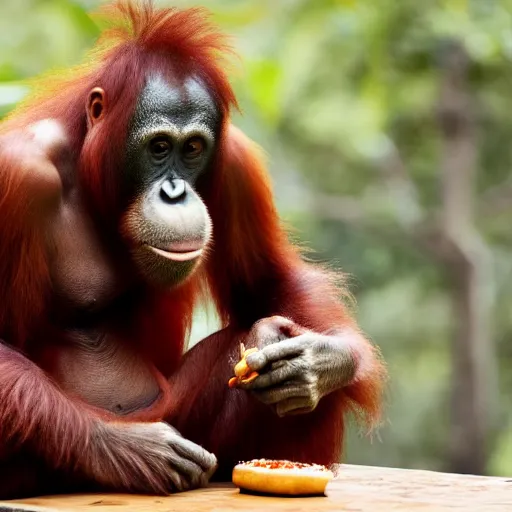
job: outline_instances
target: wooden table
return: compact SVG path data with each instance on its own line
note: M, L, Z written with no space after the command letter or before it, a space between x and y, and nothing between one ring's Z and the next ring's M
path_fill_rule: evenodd
M422 471L359 466L341 465L337 469L337 477L328 486L325 497L303 498L285 498L254 496L241 493L230 484L213 485L208 488L175 495L167 498L125 495L75 495L0 502L0 511L67 511L112 512L171 512L238 511L249 512L275 510L301 512L348 511L352 512L415 511L495 511L512 512L512 478L479 477Z

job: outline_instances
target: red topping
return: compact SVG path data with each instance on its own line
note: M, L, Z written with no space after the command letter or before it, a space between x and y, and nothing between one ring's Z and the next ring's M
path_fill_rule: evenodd
M287 460L279 460L257 459L253 459L255 460L240 463L243 465L253 467L257 467L269 469L286 469L297 470L304 469L318 471L329 471L326 467L322 465L296 462L292 462Z

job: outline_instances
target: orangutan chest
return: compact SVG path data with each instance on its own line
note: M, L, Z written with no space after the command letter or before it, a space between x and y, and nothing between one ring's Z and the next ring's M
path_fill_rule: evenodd
M119 415L126 415L151 406L160 396L160 388L154 375L149 366L138 353L109 334L73 331L67 334L67 344L59 347L52 358L51 371L52 375L64 390L80 397L89 404L109 411Z
M128 288L130 284L130 273L125 269L129 258L116 258L110 246L101 240L97 230L81 203L79 199L73 199L62 206L52 225L51 250L52 254L50 270L56 305L62 310L94 311L105 307Z

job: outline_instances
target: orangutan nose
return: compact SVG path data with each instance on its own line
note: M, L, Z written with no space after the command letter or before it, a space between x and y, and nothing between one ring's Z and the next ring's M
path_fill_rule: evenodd
M182 179L173 179L164 181L161 187L160 194L161 197L164 202L173 204L177 202L181 202L185 198L186 194L186 182Z

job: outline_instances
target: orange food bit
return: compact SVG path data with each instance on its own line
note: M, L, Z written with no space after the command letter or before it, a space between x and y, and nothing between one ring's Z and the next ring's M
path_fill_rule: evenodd
M255 380L259 375L257 372L253 371L246 377L240 377L239 380L241 383L246 384L247 384Z
M256 348L252 348L244 351L241 361L235 366L234 371L234 372L237 377L241 377L248 373L250 370L249 366L247 365L246 358L248 355L258 351L258 349Z
M228 382L228 386L233 389L239 383L247 384L251 382L256 379L259 375L256 371L251 371L248 365L247 366L246 358L248 355L258 351L258 348L245 349L244 343L240 343L240 354L241 360L235 365L234 369L235 377L232 377Z

